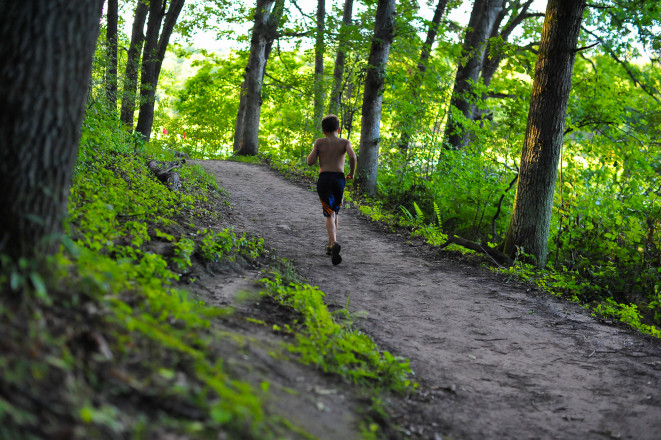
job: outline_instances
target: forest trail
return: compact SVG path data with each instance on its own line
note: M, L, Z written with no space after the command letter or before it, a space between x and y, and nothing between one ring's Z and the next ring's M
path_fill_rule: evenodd
M358 215L353 206L340 212L338 241L342 244L343 263L334 267L323 251L327 236L317 194L287 180L267 167L227 161L199 161L229 194L233 209L233 223L237 231L251 232L263 237L267 246L277 249L278 255L292 261L309 283L320 287L329 305L346 307L358 318L355 323L384 349L408 358L423 391L410 402L407 413L402 415L409 423L430 426L444 438L465 439L661 439L661 344L620 326L598 321L578 306L503 281L482 269L439 258L424 245L392 233L385 233Z

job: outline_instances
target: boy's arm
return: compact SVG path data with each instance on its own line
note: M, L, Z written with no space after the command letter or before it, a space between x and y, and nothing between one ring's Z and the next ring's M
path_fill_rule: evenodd
M354 176L357 162L357 158L355 153L353 149L352 148L350 141L347 141L346 150L347 154L349 157L350 172L347 176L347 179L352 179Z
M318 151L318 146L317 141L315 141L315 142L312 150L307 158L307 163L309 166L313 166L317 161L319 156Z

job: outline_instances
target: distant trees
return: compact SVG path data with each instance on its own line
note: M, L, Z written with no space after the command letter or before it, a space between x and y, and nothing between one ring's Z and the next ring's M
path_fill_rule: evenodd
M35 0L25 0L20 2L4 1L0 2L0 71L0 137L2 144L0 151L0 183L2 190L0 197L0 253L16 259L44 256L58 250L77 150L93 58L102 10L103 0L51 0L47 2Z
M419 88L423 80L428 67L429 59L431 55L432 48L436 39L441 20L445 12L448 0L438 0L433 17L428 28L426 38L420 51L420 55L416 70L410 82L410 87L414 101L419 104ZM402 132L399 147L403 152L408 149L412 133L417 121L424 113L424 104L415 106L414 113L406 116L406 122L401 128Z
M257 155L259 147L259 128L262 100L262 89L266 66L273 42L277 35L277 31L284 6L284 0L257 0L254 18L254 24L251 39L250 52L244 81L241 88L240 101L235 128L234 147L235 153L239 155Z
M129 45L124 76L120 117L122 121L129 129L133 130L136 96L140 65L141 54L145 38L144 33L144 27L149 9L148 3L144 0L137 0L133 19L131 39Z
M184 4L185 0L170 0L168 5L166 0L162 2L152 0L149 7L149 18L147 24L147 31L142 60L142 67L140 93L140 110L136 130L144 139L149 140L151 133L154 118L155 96L159 77L169 40Z
M513 210L503 249L505 253L513 256L518 248L535 257L537 266L543 268L547 261L548 239L559 159L563 141L566 111L570 93L573 68L585 1L567 0L549 0L547 8L533 82L533 88Z
M329 109L328 113L337 115L339 112L342 93L342 86L345 67L347 46L346 39L346 34L352 21L353 5L353 0L345 0L343 11L342 23L339 30L338 43L333 76L333 84L330 96Z
M106 98L111 109L116 112L117 100L117 81L118 59L118 0L107 0L107 27L106 32L107 54L106 83Z
M122 94L121 119L129 128L133 129L135 106L139 72L140 84L139 96L140 96L138 121L135 130L141 134L146 141L150 139L154 116L155 96L161 69L169 41L186 0L161 0L155 1L137 0L134 16L131 39L128 51ZM145 36L144 29L145 21L147 21L147 31Z
M315 62L314 85L314 121L320 121L324 114L325 99L324 62L324 55L325 51L324 43L325 21L325 0L318 0L316 19L317 25L315 43Z
M375 22L374 33L372 40L363 95L361 133L357 170L356 183L363 192L369 195L376 195L380 133L380 128L383 94L386 72L386 68L394 33L395 7L395 0L378 0Z
M467 143L467 138L462 121L466 119L471 119L476 100L471 95L471 89L478 81L484 61L488 40L491 35L498 16L502 12L505 0L475 0L474 5L468 25L462 49L462 56L458 67L450 104L451 107L445 132L447 140L448 148L455 149L461 148Z

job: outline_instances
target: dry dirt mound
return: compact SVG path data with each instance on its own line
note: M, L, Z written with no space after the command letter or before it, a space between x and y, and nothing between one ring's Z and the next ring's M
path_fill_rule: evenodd
M419 438L496 439L602 439L606 438L659 439L661 435L661 351L659 342L619 326L595 320L579 307L503 282L486 271L451 261L431 258L424 246L381 231L349 209L341 212L338 240L342 245L343 264L334 267L323 251L326 237L321 208L315 193L288 181L266 167L224 161L199 162L217 177L219 185L228 191L234 207L233 222L237 230L258 234L283 257L293 262L310 283L317 285L327 294L327 303L349 308L359 319L356 324L387 350L409 358L423 391L406 402L392 402L404 426Z

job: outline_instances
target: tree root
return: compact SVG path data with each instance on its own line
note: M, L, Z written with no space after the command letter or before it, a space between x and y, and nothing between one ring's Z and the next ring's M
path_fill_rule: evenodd
M185 159L178 161L160 161L152 160L147 163L148 167L160 182L164 183L170 190L177 191L179 190L181 186L179 173L173 170L180 167L186 163Z
M473 250L477 252L483 253L490 257L498 266L510 266L514 262L512 258L496 249L489 246L485 243L480 244L455 236L449 236L447 241L439 248L443 249L451 244L456 244L465 248Z

